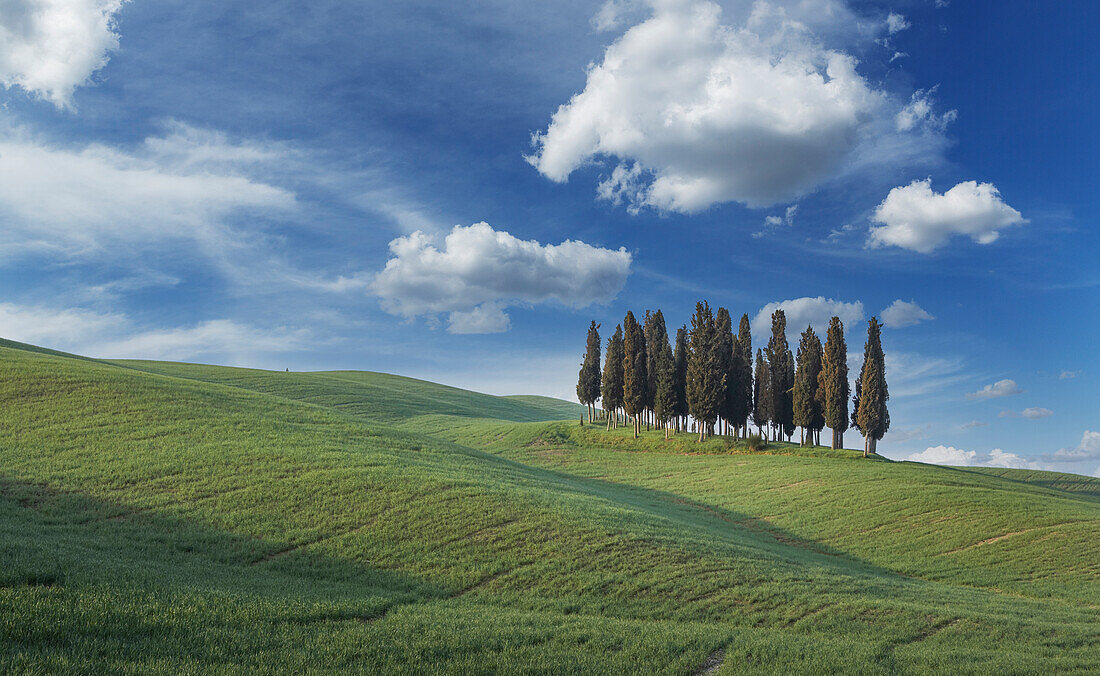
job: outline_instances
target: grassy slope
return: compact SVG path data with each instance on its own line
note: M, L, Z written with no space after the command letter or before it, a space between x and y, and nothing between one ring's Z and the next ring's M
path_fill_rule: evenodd
M1029 479L887 463L844 462L820 457L677 454L656 438L639 444L574 423L501 424L472 416L546 421L560 404L493 398L379 374L290 374L158 363L103 364L0 346L0 670L57 670L73 666L138 671L235 668L270 670L324 667L373 672L411 666L427 671L623 671L688 673L725 645L725 671L802 669L889 672L923 670L1001 671L1099 670L1096 540L1100 503L1083 483L1072 492Z
M468 417L484 417L517 422L557 420L579 416L584 409L580 405L545 397L500 397L472 392L421 380L383 373L348 371L293 373L179 363L124 360L111 363L137 370L241 388L320 405L373 421L396 422L418 415L439 413Z

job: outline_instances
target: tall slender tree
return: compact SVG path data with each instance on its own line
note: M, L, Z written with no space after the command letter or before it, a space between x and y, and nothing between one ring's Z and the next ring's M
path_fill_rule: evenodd
M825 424L832 430L832 449L843 448L843 434L849 424L847 407L850 387L848 380L847 351L844 335L844 328L840 319L835 316L830 320L823 352L822 367L819 376L818 398L822 406Z
M643 330L636 320L632 312L628 311L624 320L624 361L623 396L625 412L632 418L634 438L638 437L640 432L641 416L644 412L647 399L647 389L648 379L646 366L647 358Z
M817 399L818 378L820 373L822 348L820 341L812 327L808 326L801 335L797 358L797 365L793 393L793 401L794 423L802 428L801 444L805 445L808 433L810 445L814 445L814 426L820 416L820 405Z
M733 413L732 398L736 391L735 376L733 371L735 342L732 332L732 322L728 309L720 307L716 313L715 326L715 349L716 367L724 376L723 384L720 393L721 398L718 411L719 419L719 426L729 425ZM726 433L725 430L720 429L720 433Z
M794 428L792 399L793 377L793 360L785 334L786 326L785 312L780 308L772 313L772 334L768 344L767 350L772 400L771 412L773 421L777 426L779 434L792 433Z
M618 424L618 410L623 404L624 350L624 340L621 325L617 325L614 333L608 341L606 357L601 385L601 397L603 409L608 413L608 429Z
M793 414L793 385L795 377L795 357L788 348L785 353L784 362L784 418L782 422L782 430L789 443L796 428L794 423Z
M654 312L647 311L643 330L647 351L647 387L645 408L652 414L655 410L655 401L657 381L657 360L661 352L660 345L668 345L668 337L665 320L662 313L659 309Z
M659 428L663 428L665 432L665 438L669 439L669 432L672 427L671 420L675 416L676 402L676 397L674 377L674 360L672 351L667 341L654 346L649 346L651 352L656 352L655 369L657 373L654 400L654 416Z
M718 413L726 374L720 368L717 356L715 322L709 303L699 302L691 319L691 329L689 333L687 382L686 393L690 413L697 422L700 442L704 440Z
M744 428L744 434L748 435L747 420L753 410L753 358L750 322L747 314L743 314L740 323L735 347L733 365L732 370L736 373L735 382L730 389L736 388L731 409L732 419L735 425Z
M882 438L889 429L890 421L887 403L889 396L885 375L885 359L881 344L881 326L876 318L872 317L868 324L868 337L865 346L864 361L857 387L856 419L858 428L865 438L864 457L877 452L877 441Z
M755 384L752 416L755 424L763 436L765 427L771 423L771 412L772 396L770 390L770 377L768 368L761 349L757 349L755 360Z
M676 429L678 433L681 429L681 422L688 414L688 408L686 396L686 390L688 355L688 334L686 326L681 326L676 332L676 343L673 360L673 383L676 402L675 409Z
M590 423L595 419L595 403L600 396L600 385L601 375L600 371L601 343L598 331L599 325L593 320L588 331L586 349L579 373L576 391L580 402L586 405Z

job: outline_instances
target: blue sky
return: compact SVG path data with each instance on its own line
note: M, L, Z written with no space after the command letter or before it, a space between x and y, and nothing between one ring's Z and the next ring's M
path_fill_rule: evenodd
M792 0L719 3L703 0L524 3L288 3L13 0L0 16L0 336L98 356L159 358L291 369L353 368L401 373L495 393L535 393L571 397L589 318L611 329L627 310L661 307L674 330L701 298L752 318L778 304L788 311L792 333L840 313L856 371L869 316L885 317L893 428L880 446L887 455L953 463L1038 467L1100 475L1100 361L1094 355L1100 274L1096 200L1098 54L1091 30L1100 18L1096 3Z

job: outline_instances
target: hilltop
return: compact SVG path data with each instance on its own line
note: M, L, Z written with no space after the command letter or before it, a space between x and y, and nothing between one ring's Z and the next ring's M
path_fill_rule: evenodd
M708 664L719 672L1094 672L1100 669L1100 481L1073 475L868 461L855 452L777 445L753 455L718 438L699 446L686 434L666 444L660 431L634 438L578 422L582 406L538 397L496 397L387 374L356 372L292 373L162 362L93 360L5 341L0 344L0 670L10 672L83 670L167 673L210 670L507 673L692 673Z

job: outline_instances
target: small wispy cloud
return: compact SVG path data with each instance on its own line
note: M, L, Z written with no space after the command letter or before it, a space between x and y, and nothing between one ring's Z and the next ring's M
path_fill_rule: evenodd
M996 398L1020 394L1024 391L1019 388L1016 382L1011 379L1003 379L995 383L986 385L978 391L970 393L966 395L968 399L987 399Z
M1052 416L1054 412L1049 409L1040 407L1030 407L1018 412L1013 410L1003 410L999 413L999 417L1006 418L1022 418L1034 420Z

